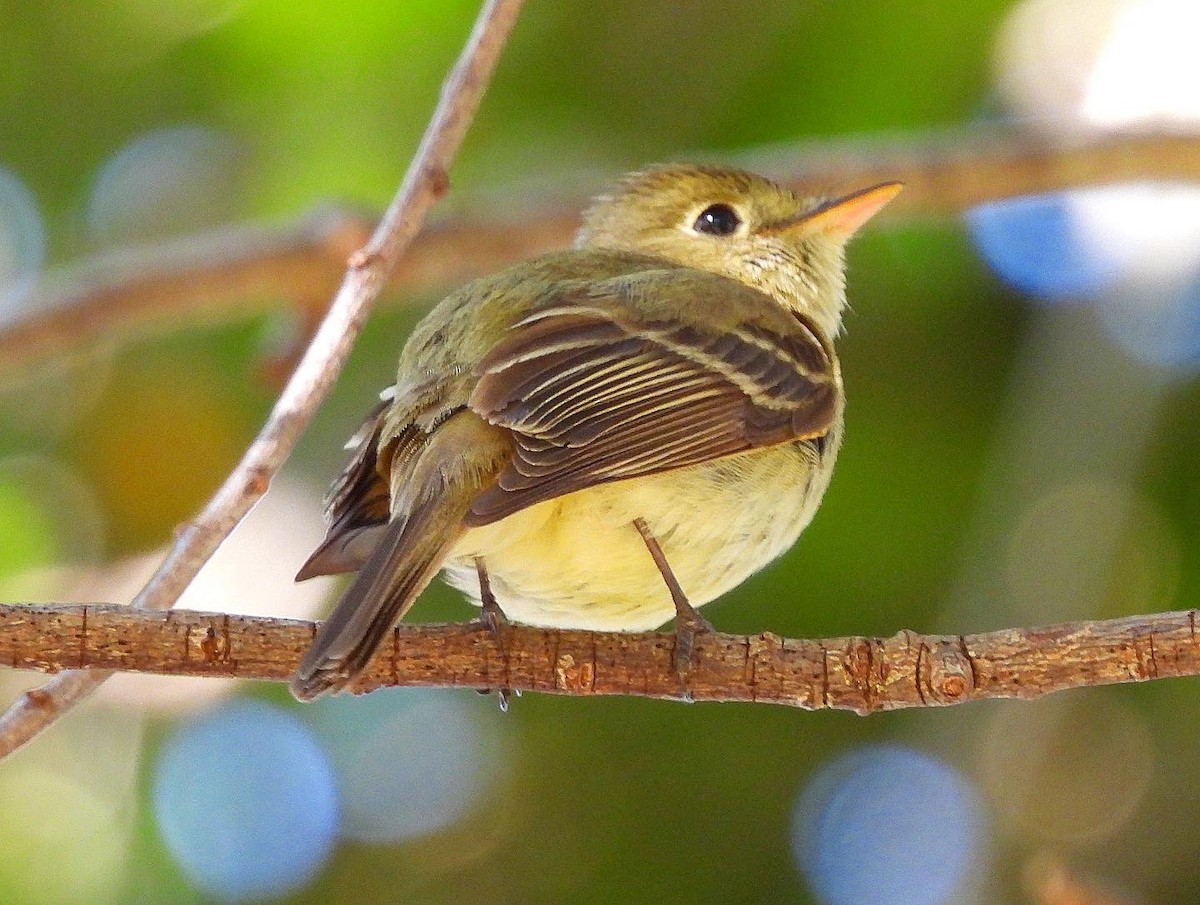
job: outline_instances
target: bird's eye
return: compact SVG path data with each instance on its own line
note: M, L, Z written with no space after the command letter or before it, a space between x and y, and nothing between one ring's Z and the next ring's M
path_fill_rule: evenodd
M742 222L735 210L727 204L720 203L711 205L703 210L696 219L692 228L696 232L714 236L722 237L731 235L737 231Z

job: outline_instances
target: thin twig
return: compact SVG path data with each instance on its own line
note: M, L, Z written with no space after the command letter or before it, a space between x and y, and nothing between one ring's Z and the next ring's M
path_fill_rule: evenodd
M487 0L461 55L445 82L439 102L420 145L396 195L367 245L350 257L349 268L327 314L260 433L232 473L196 519L182 528L165 560L133 602L134 607L160 610L170 608L223 540L262 495L335 380L364 321L387 276L420 227L426 214L448 187L447 174L522 5L521 0ZM19 747L107 679L109 673L100 669L83 674L68 672L21 698L0 719L0 758Z
M286 226L234 226L140 249L98 256L52 275L28 302L29 315L0 330L0 373L95 343L101 337L128 337L158 325L169 329L202 317L244 317L283 302L325 301L335 288L347 252L364 242L368 226L362 215L325 209ZM832 191L893 179L906 182L906 190L884 213L887 218L954 214L981 202L1017 195L1134 180L1200 181L1200 133L1167 131L1100 134L1054 139L1016 127L968 127L934 135L829 141L742 155L742 164L774 174L800 191ZM417 239L392 272L388 289L413 295L445 287L569 242L585 198L562 190L556 200L534 207L516 197L505 204L506 217L459 218L432 228Z
M808 640L785 639L769 634L743 636L704 631L696 636L692 665L683 690L673 662L674 633L607 633L504 626L502 640L480 623L400 625L353 688L360 692L389 685L496 687L531 691L582 696L614 695L783 704L808 709L843 709L862 714L903 708L945 706L993 698L1029 699L1068 689L1200 675L1200 648L1195 637L1195 610L958 636L924 635L905 630L886 638L849 637ZM284 681L290 677L312 638L314 626L306 621L187 611L152 613L115 605L36 605L0 604L0 664L39 670L75 669L80 666L160 674Z

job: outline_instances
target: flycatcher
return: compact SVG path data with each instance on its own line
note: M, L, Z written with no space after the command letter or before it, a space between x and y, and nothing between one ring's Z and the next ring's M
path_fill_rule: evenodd
M757 175L725 168L673 164L632 174L588 209L573 250L548 254L471 283L446 298L419 324L401 352L397 378L350 445L355 452L327 498L328 535L296 577L359 571L328 620L321 625L290 686L300 700L341 688L362 671L390 629L439 571L480 606L494 628L501 619L548 627L640 631L676 618L676 666L687 668L694 634L709 627L695 609L739 584L791 546L810 521L828 485L842 436L844 392L834 347L845 303L844 246L850 237L901 190L888 182L831 201L803 198Z

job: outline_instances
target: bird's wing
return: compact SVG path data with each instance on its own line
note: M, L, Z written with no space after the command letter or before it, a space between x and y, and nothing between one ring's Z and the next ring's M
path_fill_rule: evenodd
M390 518L391 498L387 469L379 468L380 444L392 398L390 389L372 410L346 446L352 451L348 461L326 495L324 516L328 527L326 537L301 568L296 577L298 582L319 575L332 575L356 570L361 566L382 535L382 530ZM399 435L388 450L388 460L405 455L407 446L418 446L423 437L410 430Z
M467 404L483 418L512 432L516 452L497 480L472 502L466 524L488 524L528 506L598 484L662 472L784 442L823 436L837 420L841 406L840 376L830 348L809 318L784 312L774 301L751 289L715 276L689 280L698 297L686 299L694 312L715 303L725 312L744 304L746 316L718 317L712 327L704 316L675 316L658 301L639 304L638 298L655 299L655 286L636 281L612 281L599 298L596 290L540 309L518 322L476 367L478 381ZM678 283L663 288L678 295Z

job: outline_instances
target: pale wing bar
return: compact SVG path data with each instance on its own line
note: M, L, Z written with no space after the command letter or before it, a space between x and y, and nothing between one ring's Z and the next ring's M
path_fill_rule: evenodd
M796 316L795 329L786 335L747 323L724 333L710 333L693 324L627 324L606 308L563 306L544 310L523 322L487 356L476 371L480 378L468 405L482 417L513 432L515 455L496 483L476 498L466 519L469 525L487 524L530 505L601 483L661 472L791 440L822 436L834 422L841 399L831 354L803 318Z

